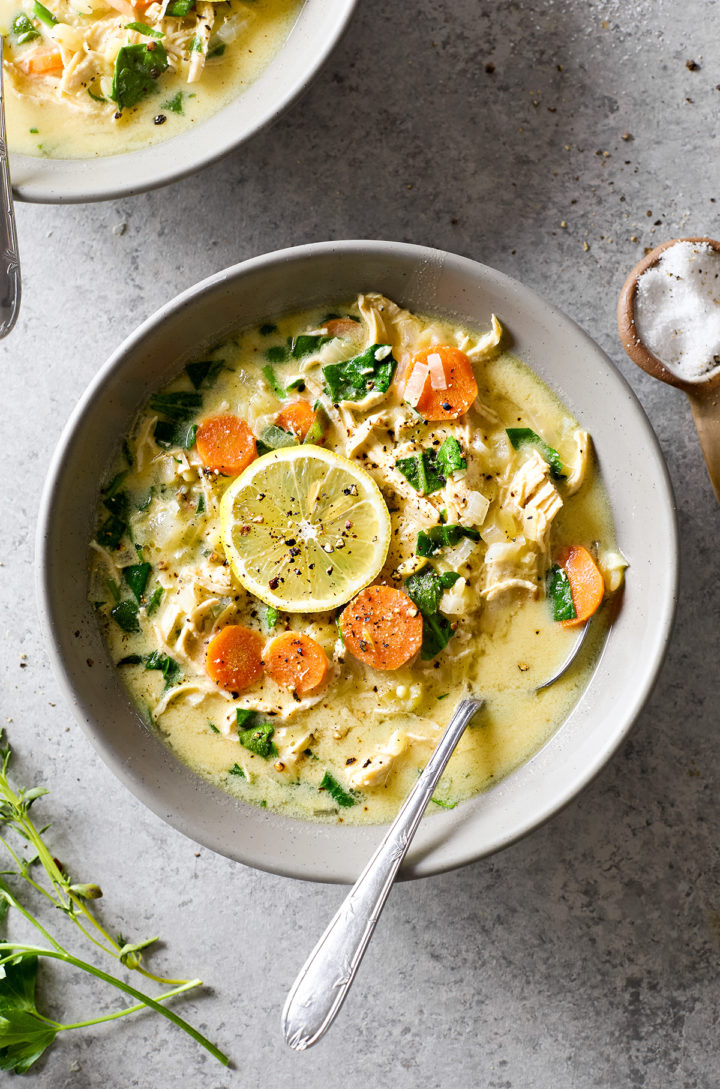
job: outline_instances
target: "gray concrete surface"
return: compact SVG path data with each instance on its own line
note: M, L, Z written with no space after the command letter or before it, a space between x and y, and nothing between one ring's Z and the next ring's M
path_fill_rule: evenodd
M720 104L720 5L714 0L410 0L393 4L364 0L344 41L308 94L272 129L206 172L159 192L97 206L18 208L25 291L21 325L0 347L3 416L0 599L2 718L18 754L18 777L52 787L45 807L57 853L83 878L99 880L106 892L101 911L113 928L134 936L161 935L165 943L152 961L161 971L202 975L208 991L177 1006L231 1053L234 1067L226 1072L188 1039L153 1015L64 1037L33 1076L38 1089L297 1086L306 1089L447 1089L715 1089L720 1083L718 972L720 965L718 647L720 521L684 396L643 376L625 359L615 331L615 301L626 272L647 248L675 235L720 234L717 123ZM682 551L681 597L674 638L657 688L628 743L587 791L552 823L504 853L456 873L396 889L341 1018L322 1046L300 1057L284 1049L278 1026L281 1004L300 962L342 895L338 888L305 885L244 869L193 845L140 806L103 766L63 704L39 636L34 604L33 533L44 470L66 417L93 374L121 339L168 298L204 276L247 256L304 241L346 237L396 238L456 250L517 276L566 310L607 350L639 395L662 444L677 495ZM40 995L47 1009L65 1020L114 1004L102 987L58 967L46 969Z

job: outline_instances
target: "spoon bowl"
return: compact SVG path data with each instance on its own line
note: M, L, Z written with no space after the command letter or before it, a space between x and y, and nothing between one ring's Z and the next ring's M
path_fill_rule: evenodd
M635 308L639 278L650 268L655 265L666 250L681 242L707 244L720 253L720 241L707 237L674 238L650 251L632 270L626 279L619 298L617 313L619 334L625 350L634 363L653 377L684 391L689 398L695 424L708 471L717 499L720 504L720 366L702 376L692 379L682 377L666 366L647 346L640 337L635 320Z

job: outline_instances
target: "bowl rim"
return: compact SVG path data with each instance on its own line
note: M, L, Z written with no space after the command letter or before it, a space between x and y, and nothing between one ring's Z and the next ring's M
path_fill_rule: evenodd
M11 168L24 179L11 182L14 200L25 203L58 204L89 203L137 195L178 181L213 164L274 123L307 89L327 61L348 27L359 0L337 0L322 10L328 20L328 35L299 78L278 93L282 83L273 79L304 18L309 20L322 5L315 0L303 0L289 34L266 66L248 86L218 110L170 138L151 146L93 158L44 158L10 153ZM260 82L267 83L265 99L251 124L243 128L242 101ZM202 138L212 127L230 137L205 148ZM232 135L240 120L240 132Z
M654 460L656 480L661 489L669 565L663 583L664 593L659 622L653 630L654 646L640 683L622 710L623 728L614 730L597 749L594 759L575 770L562 791L544 804L539 813L521 819L487 845L458 860L433 858L433 848L416 864L406 863L399 876L403 879L434 875L456 869L506 848L545 823L563 809L596 777L627 737L654 688L669 645L677 603L679 566L677 511L669 475L658 440L633 389L600 347L568 316L518 280L470 258L415 244L372 240L343 240L312 243L277 250L247 259L203 279L162 306L124 339L91 381L66 422L51 459L41 497L36 536L36 595L41 623L53 669L63 693L85 733L108 767L142 803L188 838L234 860L277 875L327 883L352 883L360 872L338 863L334 870L312 863L277 865L247 849L241 854L228 848L219 834L198 834L191 818L165 804L123 760L85 706L82 689L76 687L54 636L52 583L49 574L54 493L62 477L65 458L82 423L107 381L173 313L191 305L228 281L246 279L260 269L335 253L347 259L367 256L398 257L414 262L439 262L492 277L496 284L511 290L520 290L528 305L540 305L548 316L579 338L592 354L603 359L613 377L626 392L642 439ZM439 828L454 815L444 813L433 815L433 827ZM495 791L535 759L538 753L491 789ZM370 825L379 840L386 825ZM274 813L273 818L291 821Z

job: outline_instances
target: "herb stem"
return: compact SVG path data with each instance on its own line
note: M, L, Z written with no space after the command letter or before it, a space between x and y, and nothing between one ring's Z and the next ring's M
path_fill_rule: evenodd
M0 953L16 951L39 957L61 960L108 983L139 1001L141 1006L149 1007L180 1028L224 1065L229 1065L229 1057L191 1025L172 1011L162 1006L161 1002L137 990L125 982L78 958L59 947L56 950L9 942L0 942ZM54 946L58 944L49 939Z
M65 1024L60 1024L56 1026L59 1030L70 1030L88 1027L108 1021L115 1020L140 1011L146 1007L146 1003L142 1002L137 1004L104 1016L75 1023ZM193 988L202 985L202 981L198 979L188 981L156 998L158 1002L164 1001Z

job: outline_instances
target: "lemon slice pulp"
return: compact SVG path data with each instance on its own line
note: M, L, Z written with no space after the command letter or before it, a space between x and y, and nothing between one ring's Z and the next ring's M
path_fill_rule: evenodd
M226 490L220 505L222 539L226 556L237 579L253 595L283 611L312 613L331 610L344 604L376 577L385 562L390 542L391 527L388 510L377 484L366 471L340 455L316 446L308 445L277 449L255 460Z

